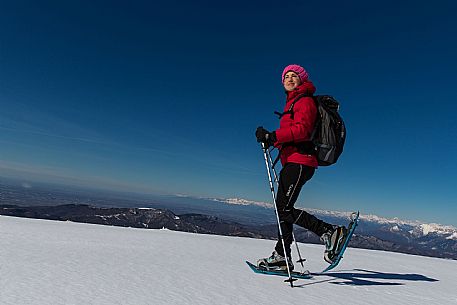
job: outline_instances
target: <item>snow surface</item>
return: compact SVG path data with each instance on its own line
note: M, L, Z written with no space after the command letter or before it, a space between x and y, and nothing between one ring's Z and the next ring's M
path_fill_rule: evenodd
M274 241L187 233L164 230L138 229L0 216L0 304L4 305L107 304L200 304L332 304L331 300L339 300L338 304L457 304L456 281L457 261L408 255L395 253L349 248L344 259L336 270L326 275L315 275L312 279L295 282L298 287L292 288L279 277L254 274L245 263L245 259L255 262L257 258L269 255L274 245ZM308 259L306 267L314 272L322 270L326 265L322 258L323 247L319 245L300 244L302 255Z

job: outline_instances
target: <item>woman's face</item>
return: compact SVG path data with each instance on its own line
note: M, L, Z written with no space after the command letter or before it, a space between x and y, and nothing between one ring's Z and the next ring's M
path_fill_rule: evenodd
M291 91L301 84L301 82L299 76L294 72L290 71L286 73L284 77L283 84L286 91Z

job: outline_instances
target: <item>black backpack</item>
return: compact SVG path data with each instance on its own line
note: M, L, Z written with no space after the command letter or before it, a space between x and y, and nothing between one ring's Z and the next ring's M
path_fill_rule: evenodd
M344 122L338 112L339 108L339 104L332 96L323 95L312 96L318 111L318 117L315 123L314 130L311 137L311 143L307 142L301 143L291 143L285 145L296 145L301 151L303 146L303 153L312 153L316 155L319 166L328 166L336 163L343 150L346 136L346 130ZM281 113L277 113L281 117L286 114L290 114L293 120L293 107L298 100L307 95L301 95L295 98L288 111ZM312 152L310 149L310 143Z

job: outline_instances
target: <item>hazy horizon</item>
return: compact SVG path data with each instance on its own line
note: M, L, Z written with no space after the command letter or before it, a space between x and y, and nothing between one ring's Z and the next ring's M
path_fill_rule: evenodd
M237 219L237 211L231 211L230 209L241 208L238 212L247 207L253 208L251 211L242 211L247 219L252 212L254 217L258 210L262 210L260 218L267 219L274 223L276 219L274 216L274 210L271 201L264 202L254 201L241 196L228 198L220 197L206 197L196 196L189 194L170 194L152 193L105 188L98 188L93 186L73 185L62 183L47 182L28 180L18 178L2 177L0 174L0 185L4 183L8 184L13 183L15 187L23 188L25 190L49 190L66 193L67 195L78 194L83 194L106 200L113 199L123 200L127 204L121 207L139 207L153 206L170 209L174 212L181 213L186 213L190 211L205 214L213 214L210 212L217 212L216 214L222 218L233 219ZM437 224L445 226L452 226L457 228L457 222L453 223L446 223L438 222L427 219L414 219L397 215L386 215L369 213L361 209L362 217L373 216L391 220L397 219L406 222L413 223L417 222L427 224ZM339 213L344 213L353 212L353 210L335 209L325 209L313 207L308 207L302 203L298 202L301 208L320 211L327 211ZM120 207L119 203L110 204L108 200L106 206ZM214 205L214 209L207 211L209 205ZM241 202L239 204L233 199L237 199ZM224 211L229 213L223 215ZM167 206L167 204L172 204L172 206Z

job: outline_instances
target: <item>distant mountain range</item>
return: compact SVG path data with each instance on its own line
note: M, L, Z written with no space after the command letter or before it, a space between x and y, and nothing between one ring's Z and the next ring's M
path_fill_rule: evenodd
M179 231L208 234L251 237L256 238L268 238L269 236L262 233L260 228L256 228L243 225L233 222L225 221L213 216L198 214L189 214L177 215L168 210L148 208L103 208L86 205L67 204L56 206L30 206L0 205L0 215L8 216L65 221L70 221L106 225L140 228L155 229L167 229Z
M182 195L161 196L108 192L75 188L14 181L5 181L0 178L0 214L13 216L72 221L143 228L166 228L173 230L201 233L272 239L276 238L277 231L276 218L271 203L259 202L238 198L199 198ZM360 223L351 242L352 247L366 248L453 259L457 259L457 229L452 226L384 218L373 215L365 215L361 210ZM340 212L311 209L305 210L330 223L347 225L351 212ZM319 238L310 232L297 227L295 234L298 241L312 243L320 243Z
M433 223L424 223L417 221L406 221L396 218L392 219L384 218L374 215L362 215L360 217L360 222L352 242L350 246L371 249L383 250L437 257L457 259L457 228ZM328 222L335 224L346 224L349 220L350 216L352 212L341 212L313 209L304 209L307 211ZM263 202L252 202L237 198L225 199L213 199L228 204L244 205L249 204L272 208L271 204L269 205ZM303 229L303 232L299 233L297 239L314 242L318 242L316 237L312 234Z
M433 223L424 223L417 221L407 221L396 218L392 219L385 218L374 215L362 215L359 218L365 222L373 223L389 228L389 231L394 232L409 233L411 236L416 238L426 236L429 234L436 234L441 236L446 239L457 240L457 228ZM322 218L339 220L344 219L349 219L352 212L343 212L315 209L308 209L304 209L312 214L317 215ZM219 202L223 202L227 204L238 205L253 205L268 208L273 208L272 204L269 203L252 201L238 198L230 198L228 199L209 199Z
M165 228L172 230L198 233L270 239L276 239L277 229L276 224L254 225L247 225L221 219L215 216L191 213L178 215L169 210L149 208L104 208L85 205L68 204L55 206L32 206L0 205L0 215L67 221L140 228L157 229ZM457 229L450 227L415 224L400 221L396 222L372 216L366 217L362 215L360 224L350 244L353 247L390 251L453 259L457 259ZM349 214L314 210L312 212L333 223L347 223ZM294 233L299 242L320 243L319 238L309 231L300 228Z

